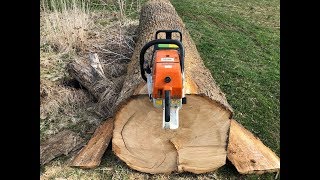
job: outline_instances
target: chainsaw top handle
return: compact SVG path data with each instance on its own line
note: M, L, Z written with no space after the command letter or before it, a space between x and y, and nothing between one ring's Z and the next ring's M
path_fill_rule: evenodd
M145 75L144 62L144 56L147 50L152 46L158 44L174 44L178 46L179 48L179 52L180 64L182 74L184 71L184 49L182 44L180 41L172 39L156 39L151 41L146 44L145 45L142 49L140 53L140 69L142 78L146 81L147 81L147 79Z
M172 39L172 33L179 33L180 37L180 42L182 42L182 33L178 30L158 30L155 35L155 39L158 39L158 34L163 32L166 33L166 38L164 39Z

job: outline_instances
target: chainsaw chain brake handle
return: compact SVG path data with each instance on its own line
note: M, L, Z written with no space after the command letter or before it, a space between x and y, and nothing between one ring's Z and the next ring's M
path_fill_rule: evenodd
M179 50L179 54L180 62L181 71L183 74L184 70L184 49L182 44L180 41L171 39L156 39L151 41L146 44L145 44L140 53L140 70L142 78L146 81L147 81L147 79L145 75L145 71L149 71L150 73L150 70L144 68L145 61L144 56L146 52L151 46L159 44L174 44L178 46ZM182 37L181 35L180 37Z

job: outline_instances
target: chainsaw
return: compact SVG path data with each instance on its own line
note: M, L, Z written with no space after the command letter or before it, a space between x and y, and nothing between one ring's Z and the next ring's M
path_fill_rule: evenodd
M182 104L186 104L186 100L184 86L184 82L185 78L184 73L184 49L182 43L182 33L177 30L158 30L155 35L155 39L145 44L140 53L140 69L142 78L146 80L149 98L155 108L163 108L163 120L162 127L165 129L177 129L179 126L179 111L182 107ZM152 60L146 61L144 56L146 52L151 46L154 46L151 59ZM179 33L180 40L172 39L172 33ZM166 39L158 39L158 33L166 33Z

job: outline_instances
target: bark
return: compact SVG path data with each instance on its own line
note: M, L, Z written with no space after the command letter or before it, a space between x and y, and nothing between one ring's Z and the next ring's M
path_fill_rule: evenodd
M40 164L43 165L49 162L55 158L62 155L67 155L72 151L79 149L83 144L84 140L79 136L75 133L69 130L65 130L63 131L58 133L47 140L40 145Z

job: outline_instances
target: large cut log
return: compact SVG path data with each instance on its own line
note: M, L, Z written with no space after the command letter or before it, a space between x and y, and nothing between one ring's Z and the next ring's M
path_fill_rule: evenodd
M267 147L257 138L250 132L241 125L234 120L231 120L231 124L229 137L228 152L228 158L236 168L239 173L244 174L250 174L254 173L257 174L261 174L267 172L276 172L280 170L280 158L273 152Z
M111 119L107 119L104 123L95 130L95 132L90 140L86 146L82 148L75 158L71 161L70 166L78 167L83 168L92 168L96 167L100 165L101 159L104 153L107 148L112 136L113 128L113 120Z
M116 104L118 108L115 117L115 124L113 135L112 146L114 153L130 167L143 172L152 173L169 173L175 171L182 172L186 171L194 173L202 173L213 171L222 166L226 163L228 133L230 126L230 119L232 116L232 109L228 103L225 96L221 91L215 82L210 72L204 65L195 45L185 27L181 19L176 12L174 8L168 0L150 0L142 7L140 17L140 23L138 29L138 38L130 64L128 66L127 75L121 92ZM139 63L139 55L140 51L145 44L154 39L155 31L165 29L177 29L181 31L183 35L183 43L185 50L185 66L186 86L187 100L187 104L184 104L179 113L180 119L180 127L176 130L168 130L162 129L162 109L156 109L148 99L146 92L146 84L140 76Z

